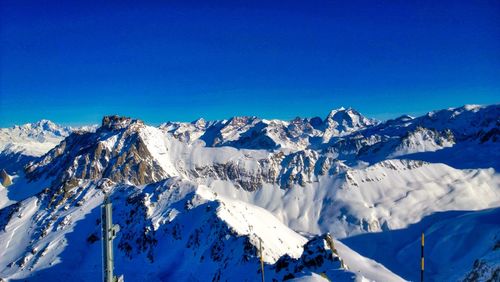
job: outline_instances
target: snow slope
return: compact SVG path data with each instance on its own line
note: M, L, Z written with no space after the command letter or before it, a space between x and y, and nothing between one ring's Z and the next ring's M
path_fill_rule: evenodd
M11 128L4 128L0 129L0 152L22 153L31 156L40 156L42 155L54 147L63 139L71 133L71 128L59 126L48 120L42 120L35 123L30 123L19 126L15 126Z
M427 281L461 281L468 277L473 281L495 281L500 271L500 226L499 222L500 214L500 208L494 208L475 212L467 211L450 211L437 213L426 217L421 221L407 228L379 233L372 233L355 236L342 241L363 255L371 257L382 263L390 269L398 269L397 273L407 279L415 281L419 280L420 246L421 231L425 233L425 276ZM496 270L496 278L493 278Z
M336 176L321 176L317 181L302 187L284 190L274 185L265 185L257 193L237 189L228 181L211 181L208 185L219 194L247 201L271 211L280 219L295 230L319 233L328 231L341 238L364 232L375 232L406 227L410 224L418 222L425 216L438 211L472 209L476 210L500 206L500 176L492 169L458 170L445 165L406 160L389 160L363 168L352 168Z
M56 198L48 191L22 201L14 208L2 210L3 230L0 234L2 265L0 272L5 279L27 279L34 281L61 281L66 280L79 281L98 280L100 276L100 247L98 243L99 226L96 222L99 218L99 205L102 201L105 193L112 194L112 201L115 208L115 222L124 227L117 237L116 272L134 281L204 281L208 278L233 281L254 281L260 278L257 250L261 238L267 277L280 280L291 273L297 276L322 272L344 273L345 281L350 281L354 277L363 277L358 265L355 273L340 269L340 263L324 243L310 255L303 254L307 239L290 229L265 210L245 203L220 197L208 188L178 179L172 179L159 183L140 187L124 185L116 186L110 182L97 183L91 182L82 183L66 198ZM374 261L368 261L369 267L378 269L378 273L368 272L369 277L391 279L386 281L403 281L398 277ZM340 254L353 261L363 259L348 248L342 245ZM307 256L315 255L319 252L330 260L305 264ZM280 258L297 266L283 271L276 263ZM30 247L26 248L11 248L12 245ZM23 236L14 236L22 231Z

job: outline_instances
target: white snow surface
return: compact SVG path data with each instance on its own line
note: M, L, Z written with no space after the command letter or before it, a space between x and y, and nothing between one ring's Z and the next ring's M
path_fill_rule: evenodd
M97 126L93 125L78 127L70 127L58 125L48 120L41 120L34 123L29 123L19 126L14 126L10 128L0 128L0 152L5 153L21 153L28 156L33 156L37 157L43 155L58 144L73 131L85 131L90 132L95 131Z
M214 181L209 184L217 193L244 200L264 208L274 213L277 217L295 230L319 233L329 231L339 238L345 237L364 232L375 232L390 229L404 228L428 215L438 211L471 209L476 210L500 206L500 176L492 169L466 170L458 170L442 164L432 164L419 161L389 160L361 169L351 169L346 172L345 177L333 178L329 176L320 177L317 182L285 191L273 185L265 186L257 192L249 192L234 188L231 183L223 181Z
M163 134L159 129L149 126L140 129L139 134L146 144L149 151L155 160L168 175L173 176L178 176L179 174L176 169L174 165L169 161L168 155L168 151Z
M40 156L44 154L54 147L71 132L70 128L60 127L53 123L47 120L42 120L36 123L31 123L20 126L15 126L11 128L0 128L0 151L15 153L21 152L26 155L33 156Z

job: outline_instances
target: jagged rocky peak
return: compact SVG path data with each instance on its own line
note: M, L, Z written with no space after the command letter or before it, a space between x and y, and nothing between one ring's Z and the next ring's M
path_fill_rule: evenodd
M332 137L336 137L345 136L372 126L376 125L378 122L372 119L367 118L362 115L357 111L351 108L346 109L342 107L342 108L336 110L332 110L323 122L323 128L324 132L323 139L323 143L331 142Z
M253 116L235 116L237 117L233 117L227 121L226 126L228 126L241 127L252 123L257 120L257 117Z
M46 119L43 119L36 122L24 124L25 125L16 125L12 128L17 129L15 128L20 129L24 128L25 129L29 129L33 130L38 129L50 131L55 130L59 128L56 124L51 121Z
M111 115L109 116L104 116L102 120L102 123L101 128L107 129L110 130L118 130L126 128L133 124L144 125L143 121L137 119L133 119L129 117L125 117L116 115Z
M163 141L161 132L155 128L145 126L142 121L126 117L112 116L103 117L102 126L95 132L75 132L68 137L39 160L28 165L26 169L28 179L35 179L53 177L58 181L54 183L64 183L76 179L82 179L93 180L103 178L108 178L117 183L129 182L138 185L155 182L172 175L167 172L166 158L159 159L158 155L162 155L167 150Z
M205 128L207 124L207 121L206 120L202 118L199 118L192 122L192 123L196 128L201 129Z
M369 126L375 123L374 121L365 117L354 109L341 107L341 108L331 111L325 120L325 124L326 123L330 124L334 122L339 125L343 126L345 128L356 128Z
M33 127L37 127L41 128L45 130L48 130L53 131L58 129L59 128L56 124L49 120L43 119L37 122L32 124Z

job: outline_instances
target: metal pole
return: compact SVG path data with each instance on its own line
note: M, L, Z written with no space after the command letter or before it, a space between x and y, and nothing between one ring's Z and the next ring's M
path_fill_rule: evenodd
M422 233L421 236L421 277L420 281L423 282L424 280L424 233Z
M262 240L259 236L260 247L259 245L260 252L259 250L260 254L261 269L262 275L262 282L265 282L264 269L263 253L262 248Z
M114 268L113 243L113 239L115 239L117 233L120 229L118 225L112 225L112 205L107 196L105 198L104 204L101 208L102 239L103 265L103 282L114 282L118 280L113 274Z

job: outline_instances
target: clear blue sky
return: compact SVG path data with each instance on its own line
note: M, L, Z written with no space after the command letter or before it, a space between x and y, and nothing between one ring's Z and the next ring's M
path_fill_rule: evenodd
M199 118L220 119L236 115L256 115L260 117L290 119L296 116L326 116L330 109L350 105L368 116L385 119L404 113L419 114L430 110L462 105L468 103L489 104L500 103L500 1L296 1L245 1L250 3L242 4L237 1L83 1L46 1L1 0L0 127L47 118L60 123L73 125L99 122L103 115L115 113L139 118L153 124L168 120L189 121Z

